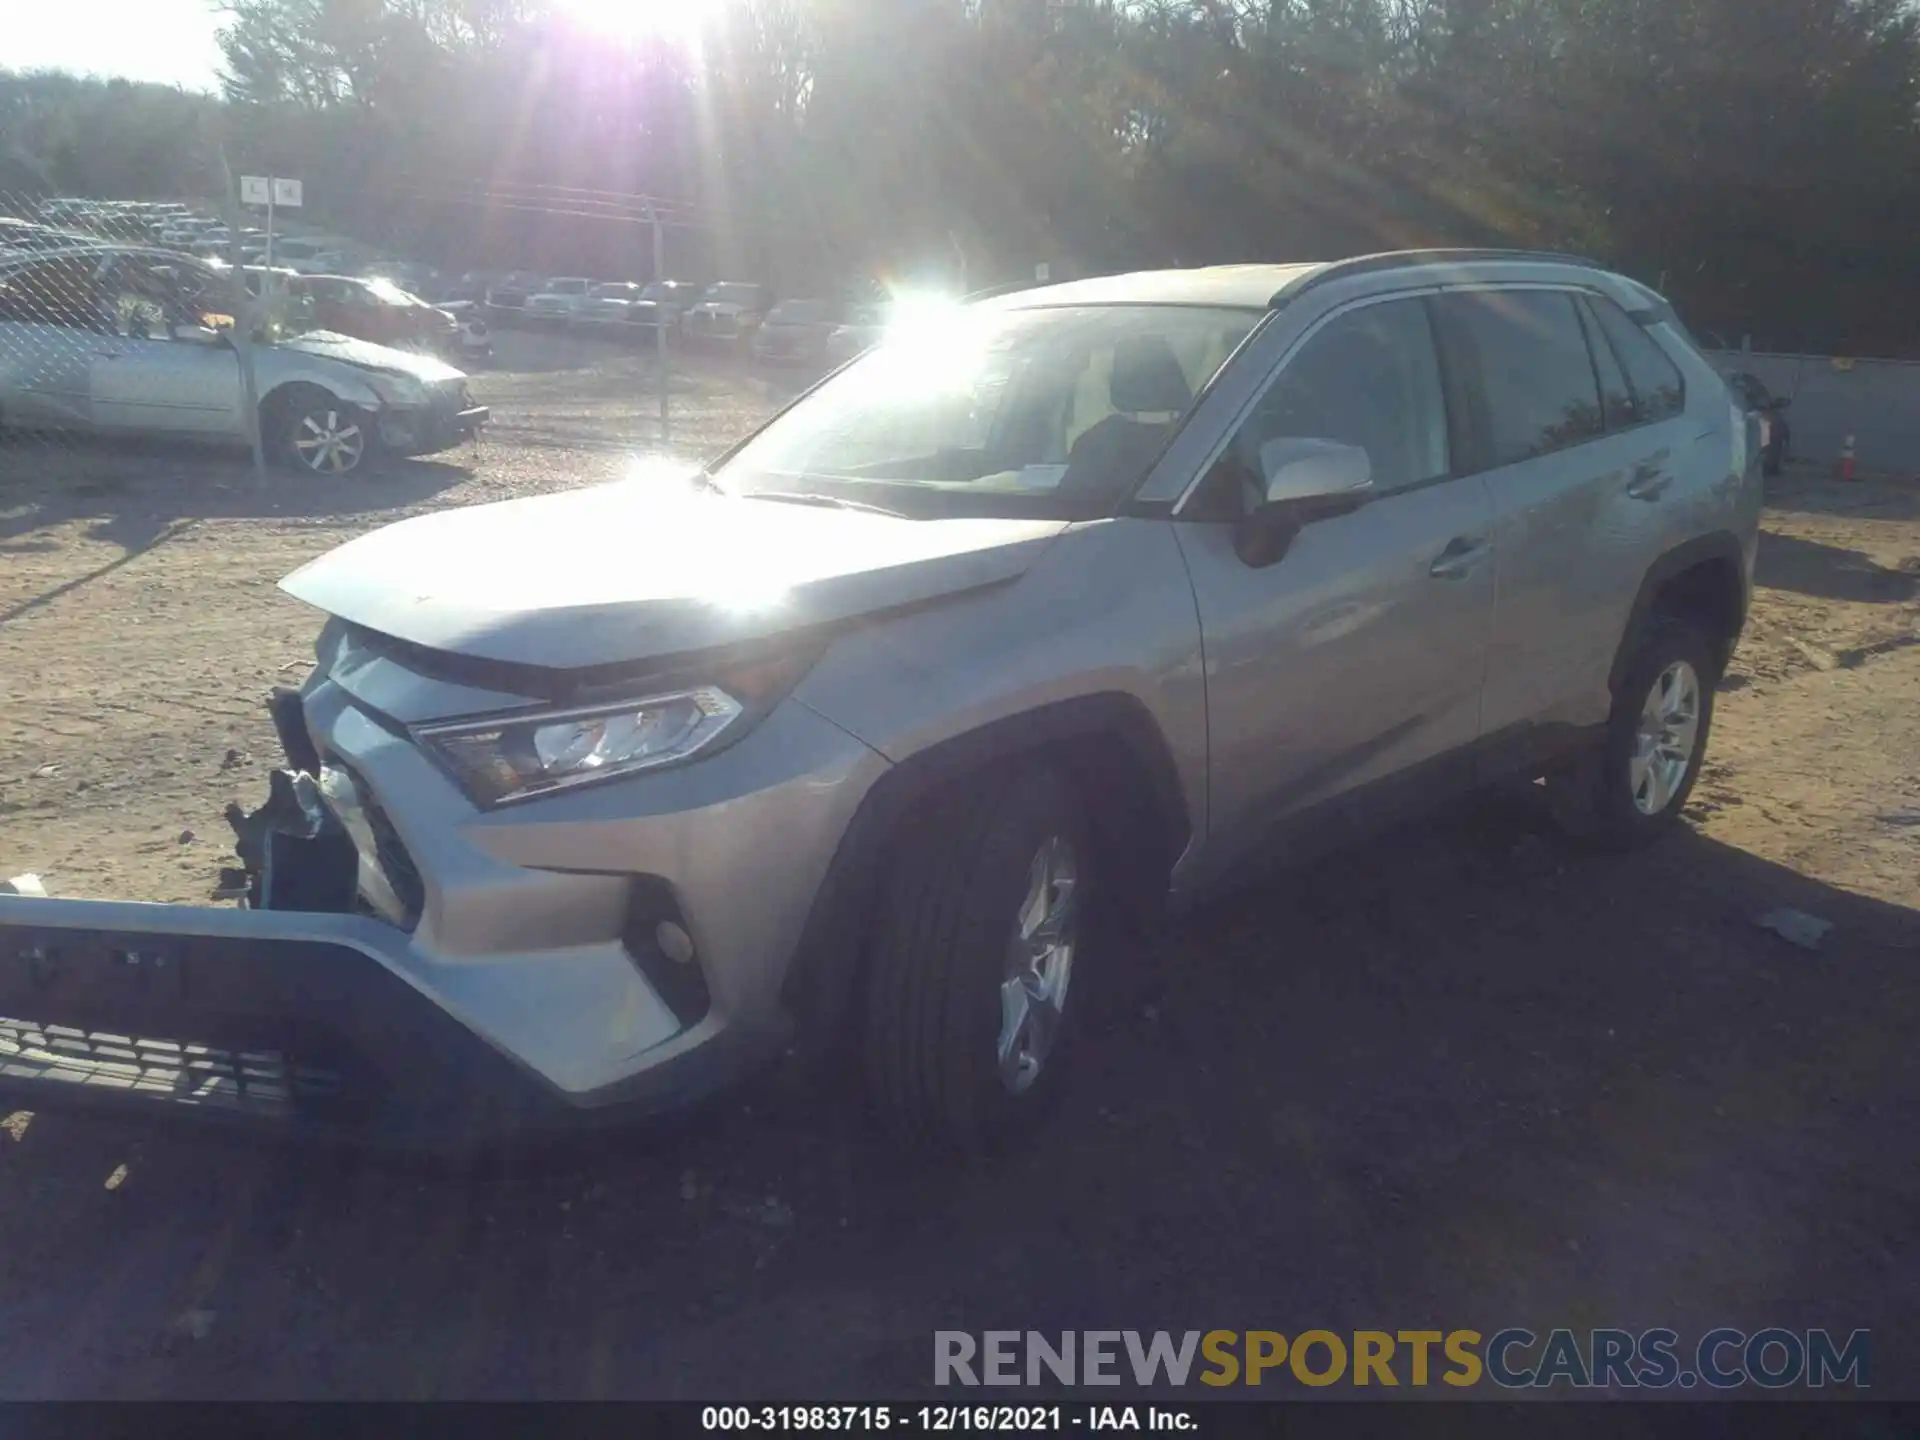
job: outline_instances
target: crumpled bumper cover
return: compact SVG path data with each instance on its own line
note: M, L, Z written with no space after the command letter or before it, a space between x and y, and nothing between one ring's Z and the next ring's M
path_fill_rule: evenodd
M709 1081L680 1068L669 1085L628 1084L586 1096L568 1096L505 1055L419 991L378 958L402 933L364 916L0 896L0 1096L18 1095L23 1105L68 1101L284 1131L324 1132L379 1146L450 1152L518 1136L597 1127L686 1102L691 1093L723 1084L738 1073L740 1058L718 1043L690 1056Z
M490 419L490 408L464 402L457 405L435 404L429 407L405 409L395 408L383 411L379 418L381 442L391 452L403 455L426 455L452 448L479 435Z

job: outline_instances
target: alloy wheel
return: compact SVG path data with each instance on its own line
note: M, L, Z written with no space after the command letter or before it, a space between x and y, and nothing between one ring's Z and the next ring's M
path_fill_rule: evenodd
M365 436L361 423L336 408L306 412L296 424L293 433L293 448L301 463L307 468L318 473L344 474L357 467L365 451Z
M1029 883L1014 924L1001 991L1001 1023L997 1045L998 1072L1005 1090L1014 1096L1027 1092L1039 1077L1057 1038L1071 977L1077 931L1078 862L1070 844L1058 835L1047 838L1029 864Z
M1634 805L1641 814L1652 817L1664 812L1682 786L1698 743L1701 706L1700 681L1693 667L1686 661L1674 661L1659 674L1646 697L1636 731L1634 751L1629 761L1629 785Z

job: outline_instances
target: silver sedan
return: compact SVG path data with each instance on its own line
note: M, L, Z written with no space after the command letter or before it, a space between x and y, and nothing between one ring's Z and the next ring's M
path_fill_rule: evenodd
M231 278L189 257L168 251L118 246L80 246L0 260L0 426L243 441L251 437L239 356L233 342ZM303 471L351 474L381 455L421 455L448 449L477 434L489 413L471 402L465 374L436 360L325 332L283 334L256 316L255 374L263 441L274 458Z

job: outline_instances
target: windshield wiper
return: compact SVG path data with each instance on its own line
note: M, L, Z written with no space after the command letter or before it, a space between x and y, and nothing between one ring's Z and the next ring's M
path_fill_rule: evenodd
M810 492L757 491L748 493L744 498L840 509L884 515L893 518L909 518L902 512L865 502L851 500L836 496Z

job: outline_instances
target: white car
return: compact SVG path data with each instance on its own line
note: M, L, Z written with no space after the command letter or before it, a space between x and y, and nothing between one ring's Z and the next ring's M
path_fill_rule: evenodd
M556 277L548 280L543 288L528 299L525 309L528 318L536 322L565 325L579 312L596 285L591 279L579 277Z
M569 318L576 327L600 329L625 326L631 322L631 307L643 297L644 289L640 284L631 282L610 282L593 286Z
M462 356L469 362L490 360L494 353L493 337L484 317L484 306L474 301L449 301L435 307L453 319L459 327L458 342Z
M854 307L847 312L845 320L827 337L824 357L832 364L843 364L877 344L884 338L889 323L889 306L875 304Z
M709 286L685 317L683 326L689 340L731 344L751 335L764 319L772 303L769 288L761 283L722 281Z

